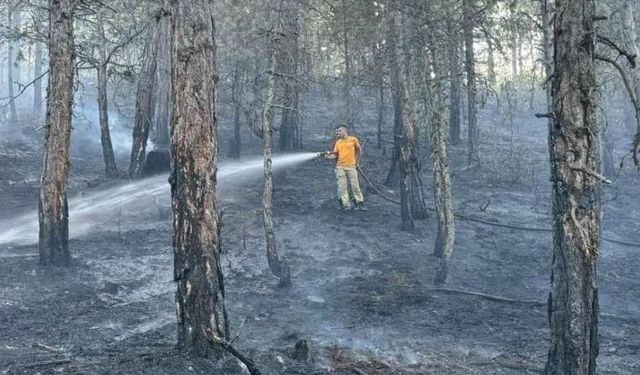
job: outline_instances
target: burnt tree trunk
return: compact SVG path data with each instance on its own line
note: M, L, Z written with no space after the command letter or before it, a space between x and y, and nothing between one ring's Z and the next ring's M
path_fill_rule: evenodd
M280 44L279 35L283 34L277 30L280 30L281 17L279 14L276 20L277 25L275 29L277 31L271 36L270 45L271 53L268 70L268 84L267 95L263 112L262 113L262 126L263 158L264 162L263 169L264 182L263 197L262 201L263 205L263 222L265 233L267 259L269 268L275 276L279 277L281 285L286 286L290 284L290 275L289 268L286 262L280 260L278 256L277 245L273 220L273 205L272 201L273 189L272 152L272 135L273 105L275 96L276 86L277 54L280 48Z
M216 198L217 148L215 90L215 51L213 13L213 3L209 0L172 0L172 54L174 63L173 78L174 85L173 96L174 105L171 132L171 189L173 216L174 279L177 284L176 300L178 335L178 346L184 350L195 354L221 359L223 354L223 346L207 342L207 331L222 340L226 340L229 334L228 321L225 307L223 278L220 261L220 221Z
M287 8L282 10L284 25L283 40L279 41L282 45L278 52L279 60L278 62L279 72L283 74L281 79L283 91L281 123L279 131L279 151L290 151L299 149L298 140L298 90L297 74L299 61L299 33L297 4L294 2L287 5Z
M385 107L384 84L384 78L382 73L380 71L378 79L378 91L379 97L377 123L377 148L383 148L383 128L385 120Z
M496 83L495 59L494 55L495 53L495 49L493 40L490 34L485 30L485 34L487 46L487 65L488 75L487 79L490 86L494 86ZM547 1L543 0L541 1Z
M172 90L171 73L172 58L171 57L171 21L168 9L169 5L167 0L165 0L164 8L160 12L160 16L157 28L157 53L155 75L156 73L156 84L154 89L155 95L155 112L154 116L155 136L153 140L158 149L162 152L168 152L169 138L169 130L173 105L171 94Z
M114 177L118 175L112 144L109 127L107 89L108 80L106 48L107 48L107 41L104 28L102 13L98 12L97 29L98 35L100 39L99 52L100 60L97 67L98 91L98 96L99 120L101 135L101 143L103 154L103 158L105 165L105 174L109 177Z
M415 163L417 136L416 113L415 104L413 95L414 91L411 86L413 82L410 70L410 59L403 29L404 20L400 21L400 12L393 12L394 23L397 28L397 43L402 52L401 62L399 66L401 81L403 116L402 139L399 164L400 166L400 188L401 220L402 218L401 230L410 231L414 230L414 213L413 204L416 185L413 181L416 177Z
M66 188L69 171L69 148L73 107L74 51L73 43L74 39L73 26L74 0L49 0L49 77L47 93L47 112L45 130L43 168L39 197L39 260L42 265L69 265L71 258L68 245L68 210L66 194Z
M240 62L236 62L233 79L231 97L234 108L234 116L233 120L234 124L234 136L230 141L230 145L228 153L228 157L235 159L239 159L241 156L241 150L242 146L241 139L241 121L240 90L242 71L241 64Z
M347 124L351 132L355 132L354 113L352 95L352 67L349 35L349 31L351 24L348 20L347 10L352 4L348 6L346 0L342 0L342 43L344 58L344 67L345 71L344 73L345 79L343 91L343 97L345 108L344 114L345 118L344 122Z
M18 119L16 105L14 86L15 79L14 72L14 68L15 58L14 54L15 42L15 37L10 37L12 38L8 41L7 64L8 94L11 99L9 103L10 109L10 120L13 126L18 126ZM13 11L17 8L17 3L10 2L7 6L7 27L14 27Z
M101 134L101 142L105 167L105 172L108 177L114 177L118 175L109 129L107 93L107 81L108 81L106 64L101 63L98 67L97 71L98 79L98 97L99 119Z
M463 23L465 51L465 63L467 79L468 129L468 137L467 141L468 149L468 161L469 165L479 162L479 151L478 147L479 137L479 133L477 123L477 112L476 98L477 94L475 60L473 35L473 31L475 24L475 11L471 0L463 0Z
M138 177L142 176L146 153L146 149L153 108L153 90L155 73L157 65L157 43L156 39L158 18L155 22L150 23L146 42L141 75L138 84L136 96L134 125L132 139L132 148L129 169L129 177Z
M42 78L38 78L42 75L43 45L39 38L35 41L34 54L34 72L33 95L33 114L36 122L40 122L42 111ZM44 10L37 8L35 10L35 15L36 29L39 30L43 27ZM40 1L35 5L39 6L42 5Z
M597 325L598 321L598 300L596 262L601 241L601 222L600 161L597 87L594 64L595 30L595 5L593 0L557 0L554 25L553 121L549 134L552 190L553 246L551 289L548 308L551 336L551 343L545 370L545 374L595 374L598 351Z
M461 66L459 52L459 37L458 24L452 19L453 15L449 6L447 8L448 50L450 90L449 115L449 139L452 144L458 144L461 140L461 120L460 115L461 93Z
M386 186L395 187L399 185L401 176L400 167L400 157L403 134L403 89L401 85L401 78L399 64L398 26L395 20L397 17L396 11L397 4L389 4L387 19L388 29L389 66L391 67L389 70L394 111L393 142L393 146L391 154L391 161L390 168L384 183Z
M438 225L434 247L434 255L440 259L435 279L436 284L445 283L448 275L449 261L453 251L455 236L455 229L452 198L452 186L449 168L449 159L446 136L446 131L444 94L441 79L444 75L436 53L435 45L431 40L431 65L435 74L432 84L431 94L429 97L430 113L429 126L432 149L434 200Z

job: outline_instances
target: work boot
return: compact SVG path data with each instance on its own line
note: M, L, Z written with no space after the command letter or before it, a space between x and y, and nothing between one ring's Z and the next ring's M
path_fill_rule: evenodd
M344 211L349 211L353 209L353 206L349 205L348 206L344 206L340 209Z
M356 202L355 205L355 209L358 210L362 210L366 209L364 207L364 202Z

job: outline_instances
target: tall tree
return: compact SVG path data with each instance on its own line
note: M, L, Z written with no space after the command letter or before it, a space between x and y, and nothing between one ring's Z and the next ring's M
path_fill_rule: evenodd
M45 141L43 167L39 197L39 258L42 265L68 265L71 259L68 244L68 210L66 188L69 169L69 147L73 106L74 54L74 42L73 19L76 0L49 0L49 79L47 93L47 112L45 128Z
M388 6L386 14L387 29L388 31L387 38L389 64L390 68L389 70L394 114L393 139L393 146L391 154L391 164L385 181L385 185L390 186L398 186L400 182L400 164L403 121L403 97L404 93L401 84L401 76L399 67L400 62L399 53L400 48L398 39L399 27L396 21L398 4L392 1Z
M229 335L228 319L225 307L223 278L220 261L220 219L216 200L217 174L217 130L215 96L215 48L212 0L172 0L172 54L174 63L173 76L173 100L174 104L171 133L171 190L173 214L174 279L177 284L176 300L177 306L178 346L190 352L221 359L223 349L221 345L209 345L209 336L223 340Z
M42 79L43 43L41 37L39 36L41 28L43 27L43 22L46 15L45 11L42 8L42 3L38 0L34 6L35 22L36 40L34 50L34 73L33 96L33 109L34 119L38 122L40 121L42 110Z
M463 0L463 28L465 51L465 64L467 79L467 99L468 109L467 113L468 119L468 137L467 142L468 150L468 163L472 164L479 161L479 132L477 122L477 105L476 100L477 96L476 73L475 64L474 41L475 13L474 0Z
M457 15L454 17L457 12L456 5L457 2L449 2L446 6L446 13L448 40L448 52L449 72L450 90L449 113L449 139L452 144L458 144L461 140L461 118L460 114L461 92L461 67L459 51L460 51L460 37L459 26L457 20Z
M283 88L282 110L281 121L279 132L279 149L282 151L291 151L299 148L298 142L299 138L299 129L298 125L299 113L299 88L298 69L300 53L299 42L300 29L298 20L299 14L298 6L296 1L283 1L278 15L283 19L283 34L280 42L281 46L278 51L279 69L279 74L282 78L280 81Z
M553 121L549 133L552 190L553 250L551 281L548 310L551 334L551 343L545 370L546 374L576 375L595 374L598 351L597 323L598 319L598 298L596 264L601 240L601 199L600 184L603 180L599 173L600 165L598 103L594 62L594 51L596 39L594 0L556 0L554 27Z
M169 131L173 104L171 96L172 89L171 74L172 61L171 56L171 24L168 0L164 0L164 5L158 12L159 19L157 27L157 56L155 74L156 74L154 91L155 93L155 111L153 124L155 128L155 132L154 143L161 152L167 152L169 144Z
M265 233L267 259L269 267L274 275L280 278L281 285L286 286L290 284L290 274L289 267L286 262L281 261L278 256L274 225L273 222L273 205L272 201L273 185L272 158L272 132L273 110L276 87L277 57L278 52L281 51L281 36L284 35L283 28L283 18L281 12L271 12L277 14L275 18L275 27L271 30L269 38L269 51L268 79L267 94L264 107L262 114L262 126L263 158L264 162L263 171L264 178L263 201L263 222Z
M8 43L7 62L8 93L10 98L10 122L15 126L18 122L18 117L16 107L14 84L16 80L14 72L16 64L15 63L17 57L14 55L16 40L18 38L12 35ZM7 5L7 25L13 29L15 25L14 18L14 14L17 8L18 1L10 1Z
M107 67L112 54L108 54L107 47L108 41L104 26L104 14L105 10L101 9L98 13L96 25L98 40L98 60L95 65L97 71L98 85L98 95L99 121L101 133L101 142L105 167L105 174L109 177L114 177L118 174L110 133L108 111L108 98L107 94L108 76Z
M446 109L444 100L445 94L442 82L447 73L441 62L445 53L451 53L450 46L445 48L441 46L442 40L448 40L443 35L439 35L438 21L429 10L428 14L434 18L430 23L430 29L427 36L429 51L428 64L431 68L430 92L427 96L430 109L428 125L431 142L431 153L433 169L433 187L434 201L437 220L437 230L434 248L434 254L440 261L434 282L440 285L446 281L449 267L449 260L453 252L455 236L455 228L452 198L452 186L449 165L449 158L446 131ZM429 7L428 0L424 0L428 9ZM450 36L451 30L447 30Z
M153 111L153 94L154 80L157 64L157 48L158 50L157 38L158 22L160 18L159 12L155 21L150 23L146 41L144 55L141 72L136 95L134 125L132 139L132 148L129 169L129 177L138 177L142 176L146 153L146 148Z

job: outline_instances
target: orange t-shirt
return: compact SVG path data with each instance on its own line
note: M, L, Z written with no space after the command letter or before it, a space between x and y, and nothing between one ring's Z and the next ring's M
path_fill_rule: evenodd
M335 143L333 152L337 154L337 167L356 167L356 155L357 151L361 148L360 144L357 138L349 135L346 139L338 139Z

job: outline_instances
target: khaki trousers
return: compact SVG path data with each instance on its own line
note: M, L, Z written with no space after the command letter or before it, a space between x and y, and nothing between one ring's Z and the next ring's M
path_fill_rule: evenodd
M340 198L344 207L351 206L349 197L348 182L349 182L355 201L359 203L364 201L359 185L358 175L356 167L344 167L338 166L335 170L336 174L337 182Z

